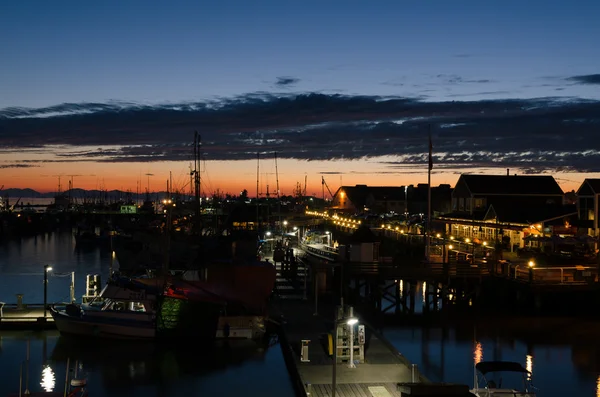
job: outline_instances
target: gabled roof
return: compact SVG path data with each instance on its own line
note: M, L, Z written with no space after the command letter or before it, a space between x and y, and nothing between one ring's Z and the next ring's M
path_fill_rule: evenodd
M577 214L576 205L570 205L518 206L519 207L509 206L490 205L487 213L484 219L489 220L497 216L498 221L503 222L527 224L542 222L546 222Z
M564 193L556 181L552 176L512 175L484 175L464 174L460 177L473 195L483 195L487 194L492 195L564 195Z
M585 179L582 184L577 191L577 195L588 195L588 188L592 190L592 194L600 194L600 179Z
M377 201L388 201L392 200L397 201L404 200L404 187L388 186L378 186L370 187L366 185L358 185L354 186L341 186L335 194L337 195L340 191L344 191L349 200L356 206L359 207L365 205L367 199L370 194Z

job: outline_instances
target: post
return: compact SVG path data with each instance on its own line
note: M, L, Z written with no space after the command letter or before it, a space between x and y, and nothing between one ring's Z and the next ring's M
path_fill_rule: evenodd
M307 301L307 276L308 278L307 271L308 269L306 263L304 263L304 281L303 296L303 300Z
M318 278L319 272L315 268L313 264L314 289L315 291L315 311L313 315L316 316L318 316Z
M26 351L26 356L25 377L25 389L24 393L25 395L29 395L31 394L28 388L29 375L29 371L30 351L30 339L29 336L27 340Z
M48 266L50 265L44 265L44 303L43 301L44 307L44 319L46 318L47 314L47 293L48 275L48 271L52 268Z
M350 329L350 358L349 368L356 368L354 361L353 353L354 347L354 324L350 324L352 325L349 325ZM348 317L351 318L353 317L353 307L349 305Z
M75 271L71 272L71 276L70 295L70 303L75 303Z
M66 371L65 380L64 392L63 396L66 397L67 397L69 381L70 360L70 357L67 357Z
M336 311L334 323L333 344L333 358L332 381L332 392L330 396L335 397L336 393L336 378L337 356L337 346L338 332L338 328L337 309Z
M416 364L412 364L411 367L411 381L412 383L416 383Z

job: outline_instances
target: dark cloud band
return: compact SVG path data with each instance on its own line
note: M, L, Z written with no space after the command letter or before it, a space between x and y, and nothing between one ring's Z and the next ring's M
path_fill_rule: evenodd
M399 98L313 94L284 96L265 93L255 93L239 97L214 101L150 106L115 102L104 104L65 104L43 109L8 108L0 111L0 145L16 151L25 147L53 145L69 145L73 149L58 155L67 162L77 158L101 162L140 162L189 160L192 154L193 131L198 130L202 137L204 154L208 160L239 160L256 158L256 153L278 152L278 157L308 160L355 159L397 155L400 165L418 165L427 163L427 132L431 128L436 169L461 166L496 167L519 167L531 172L562 170L600 172L600 102L560 98L546 98L530 100L510 100L426 102L411 98Z

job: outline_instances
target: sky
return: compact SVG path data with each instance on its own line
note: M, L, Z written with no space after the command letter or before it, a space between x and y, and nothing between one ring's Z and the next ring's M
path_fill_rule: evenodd
M0 3L0 185L55 192L60 175L63 190L72 178L73 187L162 191L171 177L177 189L188 191L195 130L202 136L202 184L204 193L248 191L255 196L258 164L259 195L279 188L284 195L307 182L307 194L322 195L322 176L333 193L341 184L396 185L427 183L428 134L433 145L432 185L447 183L454 185L461 173L514 174L553 174L565 190L576 189L585 177L600 177L600 30L598 1L488 1L311 1L153 1L53 2L31 0Z

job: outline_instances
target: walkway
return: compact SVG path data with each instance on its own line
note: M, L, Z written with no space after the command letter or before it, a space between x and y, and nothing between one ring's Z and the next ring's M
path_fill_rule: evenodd
M318 315L314 315L314 306L305 301L280 300L275 310L280 309L284 322L283 327L294 353L297 370L308 392L313 396L331 396L333 359L327 352L327 334L332 332L333 326L333 305L321 305ZM379 339L375 332L367 328L365 355L365 363L358 363L355 368L349 368L347 363L338 363L336 370L336 395L341 397L348 396L383 397L401 397L396 385L401 382L411 382L412 378L411 365L404 357L383 340ZM300 352L301 340L310 340L308 351L309 362L300 362ZM422 376L420 381L427 381Z

